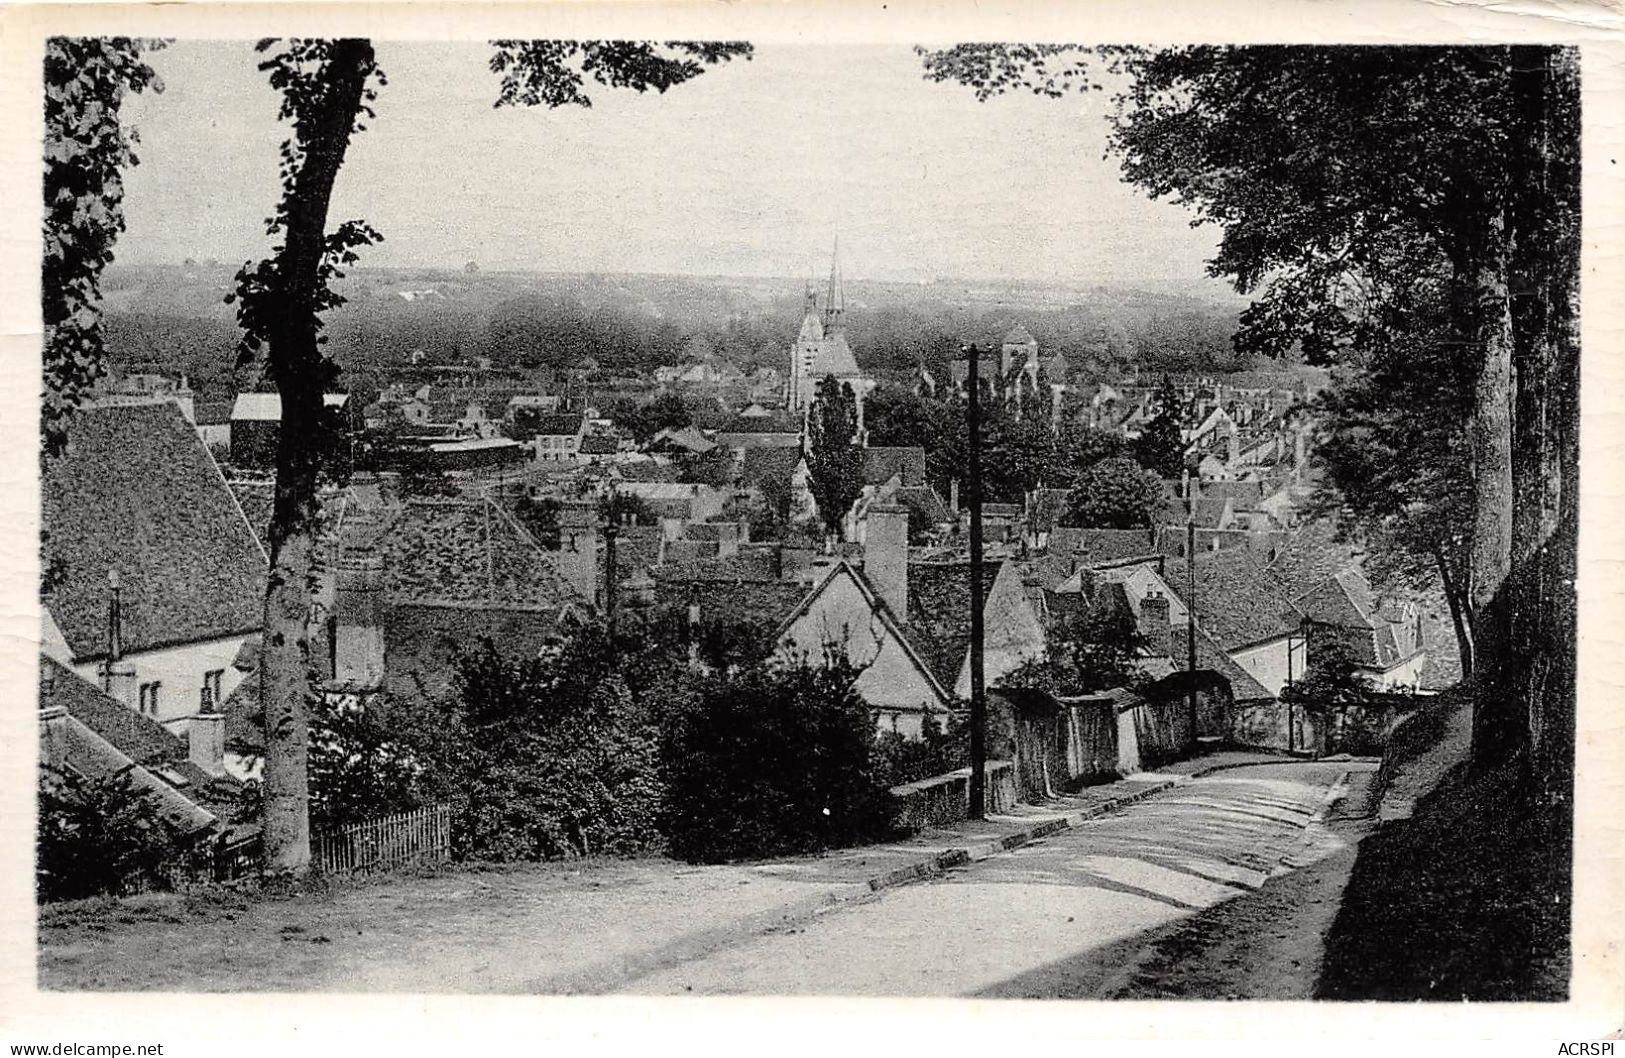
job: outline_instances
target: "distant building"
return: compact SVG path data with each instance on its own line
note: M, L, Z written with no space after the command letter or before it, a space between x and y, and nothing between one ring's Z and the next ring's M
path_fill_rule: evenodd
M790 352L787 407L798 412L816 401L818 385L828 376L851 386L858 401L860 424L862 403L876 383L860 371L846 336L844 321L845 302L837 250L832 265L823 311L820 315L816 296L810 288L807 293L804 315L800 330Z

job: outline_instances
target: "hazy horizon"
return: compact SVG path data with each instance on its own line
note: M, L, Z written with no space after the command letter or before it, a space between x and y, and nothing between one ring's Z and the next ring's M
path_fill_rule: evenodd
M377 43L388 79L367 129L355 137L335 191L330 223L362 217L381 231L385 242L362 250L365 267L455 269L472 259L483 271L663 275L737 279L822 278L838 236L844 274L850 281L1014 283L1128 289L1231 301L1229 287L1204 273L1217 233L1191 227L1187 210L1150 200L1120 181L1116 161L1103 158L1107 131L1101 95L1053 100L1017 95L979 104L965 87L926 83L917 57L907 47L762 45L751 62L731 62L663 95L594 88L592 108L493 109L498 80L487 71L484 43ZM148 265L212 258L237 263L266 253L263 224L277 197L278 97L258 70L250 42L180 41L150 56L166 91L128 99L124 114L140 130L139 164L125 176L127 231L116 247L117 264Z

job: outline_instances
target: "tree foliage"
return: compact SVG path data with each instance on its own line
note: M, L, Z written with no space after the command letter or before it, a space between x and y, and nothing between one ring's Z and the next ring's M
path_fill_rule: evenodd
M122 103L131 92L162 91L163 85L142 56L162 43L125 37L52 37L46 43L44 63L44 129L42 307L44 330L41 430L45 454L55 454L64 442L67 417L80 405L105 369L100 276L113 257L113 246L125 227L122 205L124 172L137 164L138 132L122 123Z
M1162 478L1178 479L1185 468L1183 430L1185 423L1184 410L1171 380L1165 377L1156 394L1157 412L1147 423L1141 434L1132 444L1134 458L1150 472Z
M357 258L357 250L380 239L364 221L347 221L328 232L328 211L333 188L353 135L363 130L384 79L368 39L261 40L261 69L281 98L279 116L292 130L281 151L282 195L266 229L281 240L268 258L241 268L233 295L241 328L240 358L264 357L265 372L281 393L283 413L269 541L271 567L266 596L265 643L261 668L267 727L265 848L271 869L298 874L308 869L307 675L309 668L310 563L315 531L317 474L335 416L325 411L321 397L337 377L337 364L323 353L324 314L344 302L332 285ZM496 105L587 105L586 78L609 87L664 90L698 75L705 66L750 52L747 45L682 43L660 46L635 42L561 42L498 40L490 68L502 77Z
M71 769L43 769L39 786L36 880L37 892L41 900L73 899L104 894L119 895L136 885L158 879L162 868L177 862L190 846L163 817L153 792L135 785L130 767L99 778L88 778Z
M1139 666L1140 655L1148 645L1139 632L1131 613L1114 609L1087 609L1057 621L1046 630L1046 654L1027 661L1000 679L1001 687L1040 689L1056 696L1078 696L1131 685L1144 679Z
M894 809L875 757L876 723L868 703L853 689L858 673L839 653L818 664L797 658L717 674L698 683L684 707L673 715L662 744L669 790L664 819L672 853L693 863L808 852L881 838L891 830Z
M1159 479L1127 456L1099 461L1079 479L1068 498L1067 524L1088 528L1115 529L1139 529L1151 527L1162 502L1162 487Z
M1486 767L1526 753L1540 758L1544 782L1566 787L1572 743L1573 606L1567 590L1552 593L1550 569L1572 568L1577 514L1579 119L1578 56L1574 49L1544 46L1053 48L1038 50L979 43L925 54L927 77L969 83L981 97L1019 88L1049 96L1117 77L1125 86L1115 99L1110 140L1128 182L1192 210L1198 223L1218 225L1222 238L1209 269L1254 297L1235 339L1239 347L1272 355L1297 352L1312 361L1355 360L1389 340L1421 341L1466 363L1472 398L1465 431L1473 493L1467 548L1467 617L1478 657L1482 707L1475 713L1474 757ZM1437 287L1443 315L1399 316L1414 283ZM1438 412L1448 423L1454 400Z
M818 383L817 396L808 412L806 459L810 476L810 487L828 534L840 534L843 530L845 516L861 494L863 457L858 441L858 420L856 398L850 386L830 376Z

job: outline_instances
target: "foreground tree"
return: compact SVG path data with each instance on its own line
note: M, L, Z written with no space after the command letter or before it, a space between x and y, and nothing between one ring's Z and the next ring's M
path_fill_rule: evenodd
M44 454L55 455L64 443L67 420L105 371L100 277L113 257L113 246L123 230L123 174L137 163L138 132L123 123L122 107L130 92L162 92L162 84L142 56L161 43L124 37L88 38L53 37L46 42L44 65L44 130L42 304L44 330L41 426Z
M1129 79L1116 104L1112 141L1128 181L1186 206L1224 233L1211 269L1255 297L1236 340L1243 349L1277 355L1296 348L1312 361L1338 359L1360 346L1370 315L1421 270L1441 275L1450 326L1438 342L1471 365L1471 415L1466 424L1473 495L1467 565L1480 689L1474 736L1474 760L1487 767L1533 752L1552 781L1565 783L1572 744L1573 528L1576 523L1578 346L1575 325L1579 185L1577 53L1540 46L1427 48L1189 47L1158 50L965 45L925 55L927 76L970 84L982 98L1017 87L1052 96L1096 85L1103 70ZM1544 736L1554 720L1563 734Z
M334 425L323 412L322 393L337 376L337 366L321 352L324 314L344 303L332 287L359 248L380 238L367 224L353 220L327 231L329 201L352 136L362 129L383 79L370 40L261 41L262 68L283 99L279 115L293 127L282 153L283 196L267 229L282 240L269 258L240 270L235 294L244 358L261 357L282 398L283 422L277 456L277 481L268 541L270 562L260 674L266 726L265 831L266 868L274 873L303 874L309 866L309 814L307 713L312 556L316 524L318 475ZM707 65L749 53L749 45L705 42L559 41L497 41L490 68L502 78L496 105L591 105L584 86L589 78L609 87L664 91L700 74Z

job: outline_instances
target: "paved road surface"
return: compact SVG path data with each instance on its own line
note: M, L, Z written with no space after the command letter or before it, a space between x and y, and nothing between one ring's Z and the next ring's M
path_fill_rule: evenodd
M1291 853L1303 856L1304 829L1343 772L1371 765L1330 762L1278 764L1237 769L1198 779L1092 823L921 883L882 892L787 930L754 937L702 958L620 983L617 991L644 994L834 994L960 996L997 988L1000 983L1155 928L1258 886Z

